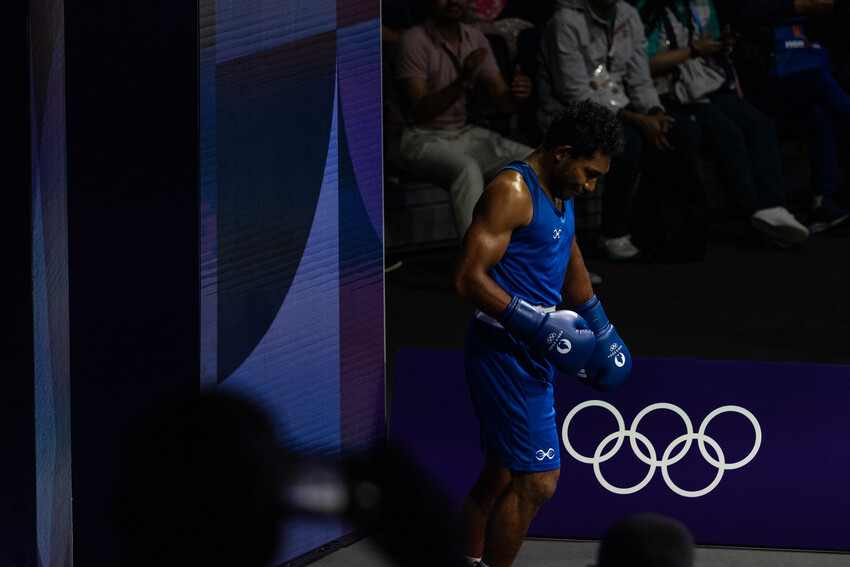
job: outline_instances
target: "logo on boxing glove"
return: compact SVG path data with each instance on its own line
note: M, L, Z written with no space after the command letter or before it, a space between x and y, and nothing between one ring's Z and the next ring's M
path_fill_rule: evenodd
M622 367L626 364L626 359L625 354L621 352L623 347L624 346L620 344L615 342L610 345L608 358L613 358L614 364L618 367Z
M551 333L547 338L547 342L550 351L553 345L560 354L566 354L570 352L572 345L570 341L565 338L561 338L563 331L556 333Z

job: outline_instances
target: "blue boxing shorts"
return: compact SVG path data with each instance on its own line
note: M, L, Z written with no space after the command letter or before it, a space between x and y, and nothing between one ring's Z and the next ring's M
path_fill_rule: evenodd
M560 468L559 441L555 418L553 385L556 369L548 360L529 351L525 343L518 341L486 315L476 314L467 331L464 349L465 370L474 408L480 424L481 448L486 453L497 457L501 465L511 471L536 472Z

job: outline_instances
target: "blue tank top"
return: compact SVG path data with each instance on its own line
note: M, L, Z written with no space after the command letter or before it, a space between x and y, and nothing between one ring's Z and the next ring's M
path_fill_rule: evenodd
M516 295L536 305L553 306L561 302L561 290L569 259L575 230L574 204L572 198L564 202L565 211L561 212L543 191L535 172L527 163L515 161L502 169L513 169L521 174L531 195L533 204L533 218L527 226L514 230L506 252L497 264L490 269L489 274L510 296Z

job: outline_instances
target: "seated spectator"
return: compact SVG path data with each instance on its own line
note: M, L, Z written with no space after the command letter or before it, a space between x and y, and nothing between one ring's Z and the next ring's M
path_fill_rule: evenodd
M395 72L398 93L406 122L397 139L388 141L386 158L395 166L448 189L456 226L460 234L464 233L472 218L472 211L487 180L495 176L499 169L514 160L521 160L532 152L532 148L508 139L489 129L472 123L482 117L468 114L467 99L474 84L481 83L500 112L507 114L514 113L531 92L531 81L520 73L515 73L510 86L504 81L485 34L462 22L470 9L467 0L431 0L431 17L421 24L404 31L397 45Z
M729 63L725 56L734 45L735 37L728 28L721 33L712 0L641 0L637 6L645 25L648 41L649 66L656 87L666 108L694 117L702 132L702 138L717 161L719 174L729 188L734 202L747 213L752 226L780 245L798 244L808 237L809 231L786 209L781 158L774 122L737 94L733 69L728 77L721 63Z
M649 70L643 24L635 8L621 0L562 0L545 28L537 72L539 104L538 121L542 129L566 103L587 99L600 103L615 112L622 123L626 142L625 153L613 162L602 183L602 224L599 245L602 253L611 260L625 260L637 258L641 252L633 242L630 233L632 225L632 205L638 180L642 178L641 190L654 191L674 185L685 190L695 190L699 185L696 173L696 160L699 154L699 128L686 116L664 108L653 85Z
M628 516L619 521L609 528L600 545L596 567L693 567L694 561L693 537L687 527L672 518L652 513L641 513Z
M838 128L850 128L850 98L831 73L828 50L807 38L807 24L811 18L828 17L834 10L834 0L718 0L742 35L733 55L746 97L770 117L779 119L791 117L802 118L809 127L810 159L814 199L808 221L810 233L820 233L845 222L850 216L850 210L840 207L835 201L838 170ZM783 41L783 34L788 34L789 41Z
M517 36L521 30L533 27L532 23L519 17L513 17L512 3L508 0L475 0L471 9L473 20L472 25L483 33L502 37L506 42L511 62L515 61L517 56Z
M832 1L833 8L829 12L828 17L809 18L806 24L806 32L813 39L821 43L829 49L831 69L832 74L847 93L850 89L850 34L847 34L847 30L850 25L850 5L846 2L836 2Z
M499 18L500 16L511 3L510 0L473 0L471 8L475 21L480 22L486 22L493 21Z

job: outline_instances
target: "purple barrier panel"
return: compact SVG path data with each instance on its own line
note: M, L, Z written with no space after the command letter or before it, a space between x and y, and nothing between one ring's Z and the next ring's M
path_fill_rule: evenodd
M689 525L698 543L726 545L850 551L846 517L850 498L850 366L671 359L635 358L631 376L621 388L611 393L599 393L562 374L555 383L557 422L561 436L560 452L562 468L558 490L532 523L529 536L599 539L610 524L630 512L649 511L669 515ZM484 463L478 442L478 428L466 385L461 351L411 350L398 351L389 434L391 443L408 451L458 506Z

